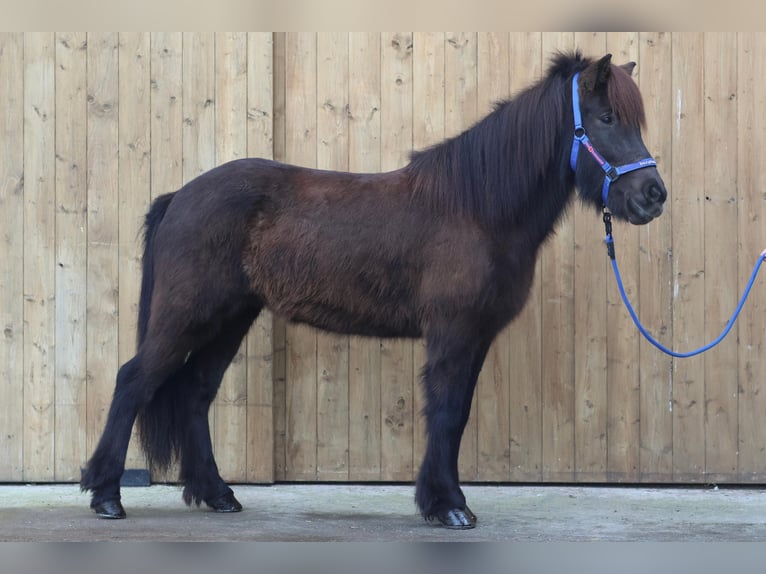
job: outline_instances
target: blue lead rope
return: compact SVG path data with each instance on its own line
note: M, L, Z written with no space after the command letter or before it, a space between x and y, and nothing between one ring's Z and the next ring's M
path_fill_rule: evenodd
M698 355L712 348L720 343L730 331L736 321L751 290L761 266L766 257L766 249L762 252L756 263L744 292L732 316L721 334L713 341L695 350L687 352L676 352L666 347L652 337L641 323L626 294L614 253L614 239L611 232L611 214L604 212L604 220L607 230L606 239L608 254L610 258L616 281L621 297L633 321L641 333L650 343L663 352L671 356L679 358L686 358Z
M581 145L594 158L605 174L602 190L602 201L604 208L603 220L605 225L607 250L612 266L621 297L626 306L633 321L643 336L658 349L671 356L679 358L691 357L702 353L719 344L732 328L750 292L762 263L766 258L766 249L762 252L756 264L743 294L733 315L720 335L712 342L698 349L684 353L674 351L664 346L650 335L640 322L636 313L628 300L616 261L611 221L611 214L608 210L607 206L610 184L617 180L623 174L647 167L656 167L656 161L650 157L622 166L612 166L595 150L585 131L582 120L579 103L579 86L578 82L579 72L572 79L572 97L574 124L574 138L570 156L570 164L572 171L576 172L578 158Z

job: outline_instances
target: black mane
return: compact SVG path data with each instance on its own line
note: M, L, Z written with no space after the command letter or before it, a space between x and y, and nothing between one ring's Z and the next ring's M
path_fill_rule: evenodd
M571 79L575 73L587 67L591 62L578 51L572 54L559 53L554 56L544 77L509 100L498 103L490 114L462 133L437 145L411 154L408 168L411 174L414 197L427 202L436 212L469 215L495 228L504 223L525 218L531 198L540 193L570 194L573 184L566 158L571 141L562 137L571 122ZM555 219L559 214L549 214Z

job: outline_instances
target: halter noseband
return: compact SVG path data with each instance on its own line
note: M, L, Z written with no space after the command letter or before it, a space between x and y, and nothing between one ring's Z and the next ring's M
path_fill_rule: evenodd
M605 177L602 189L602 201L604 209L606 209L610 184L615 181L623 174L643 168L657 166L656 161L651 157L621 166L615 167L611 165L595 150L586 133L582 123L579 100L578 80L579 72L574 75L572 82L572 97L574 117L574 139L570 157L570 167L575 172L580 144L584 145L586 149L605 173Z

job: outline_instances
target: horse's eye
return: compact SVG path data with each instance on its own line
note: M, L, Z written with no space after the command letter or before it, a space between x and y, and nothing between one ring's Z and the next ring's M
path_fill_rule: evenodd
M614 121L614 116L610 113L608 113L601 116L600 119L603 123L607 125L611 125Z

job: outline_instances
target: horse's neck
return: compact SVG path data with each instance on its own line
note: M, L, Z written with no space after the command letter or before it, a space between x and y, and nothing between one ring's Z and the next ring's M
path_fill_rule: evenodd
M553 232L565 214L573 199L574 193L574 179L567 168L569 150L564 143L559 142L556 147L558 152L545 170L545 176L533 182L527 182L526 189L507 190L511 193L520 193L526 197L517 206L517 210L512 213L507 227L514 229L514 236L524 234L530 247L536 250Z
M552 103L558 95L543 94L531 92L521 94L507 105L512 106L508 111L513 117L511 123L516 126L512 131L511 148L513 152L513 162L518 170L526 170L526 175L516 179L517 189L504 190L508 193L517 194L518 202L513 202L514 212L508 214L517 230L527 234L532 247L536 249L550 235L565 212L574 192L574 177L569 168L569 157L571 150L571 138L560 128L569 119L561 112L565 107L565 102ZM556 113L541 113L547 111L556 109Z

